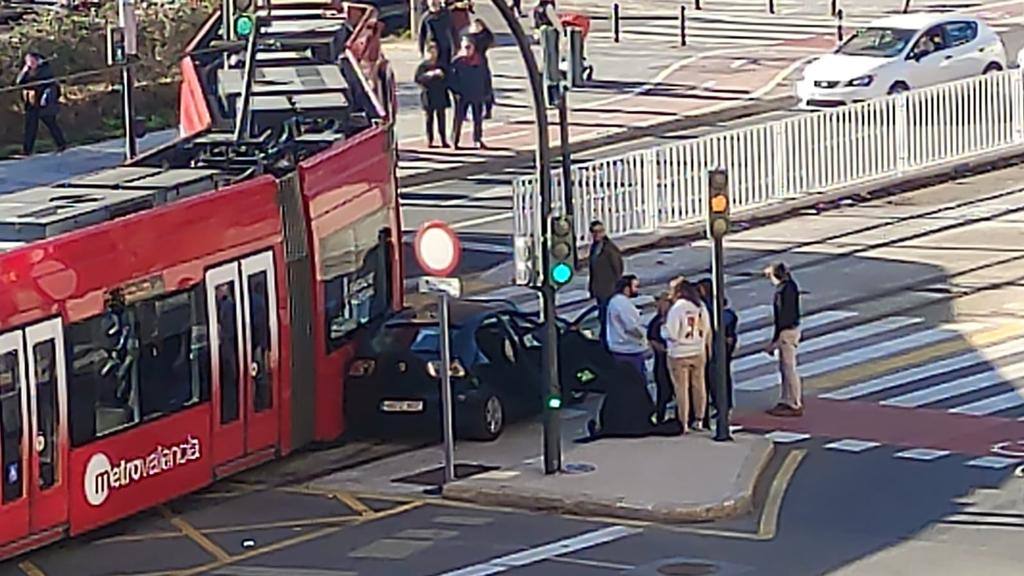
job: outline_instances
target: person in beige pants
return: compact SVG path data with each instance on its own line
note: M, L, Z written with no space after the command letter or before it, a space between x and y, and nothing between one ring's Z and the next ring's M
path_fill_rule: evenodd
M803 415L802 386L797 367L797 349L800 339L800 300L799 289L785 263L778 262L765 270L766 275L776 288L773 304L774 312L774 337L764 350L770 355L777 353L780 376L780 398L778 404L767 412L773 416L798 417Z
M695 430L701 430L707 405L704 373L707 361L711 337L711 328L709 314L694 287L683 280L673 282L671 288L674 301L662 328L662 335L666 341L669 370L676 398L678 419L684 433L688 432L691 421ZM691 399L694 418L691 417Z

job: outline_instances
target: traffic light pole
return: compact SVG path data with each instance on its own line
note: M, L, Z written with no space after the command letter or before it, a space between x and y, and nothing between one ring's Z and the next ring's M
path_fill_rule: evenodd
M715 364L714 381L717 400L716 406L717 412L715 441L726 441L731 440L729 418L729 393L727 385L727 372L729 368L726 356L726 336L724 322L725 293L724 254L724 236L715 234L713 238L712 249L712 261L714 308L714 355L717 360Z
M538 136L536 158L536 166L540 191L540 217L545 229L545 240L550 241L551 212L552 200L549 138L545 91L538 66L530 42L517 18L505 0L492 0L493 5L507 25L515 40L525 66L525 71L531 90ZM544 350L542 356L542 377L549 396L554 395L560 398L560 388L558 380L557 351L557 326L555 318L555 291L550 282L545 281L540 289L545 330ZM561 437L559 415L557 411L545 407L543 457L545 474L552 474L561 470ZM542 270L549 275L551 261L549 249L542 249Z
M568 100L569 90L564 90L558 104L559 124L559 137L561 157L561 166L564 197L563 202L563 214L571 216L575 215L574 208L574 202L571 173L571 151L569 139Z

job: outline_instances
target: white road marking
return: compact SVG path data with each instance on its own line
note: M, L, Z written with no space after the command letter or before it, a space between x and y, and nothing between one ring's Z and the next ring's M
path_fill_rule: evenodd
M951 451L943 450L928 449L922 448L903 450L902 452L894 453L894 457L904 459L909 459L923 461L932 461L949 455Z
M898 339L856 349L801 366L799 370L802 377L809 378L879 358L946 340L959 336L961 332L971 332L985 325L974 321L965 323L951 324L911 334ZM777 376L772 373L743 382L737 382L735 389L749 391L765 390L777 386Z
M976 416L985 416L1024 405L1024 390L1020 389L1014 389L1016 390L964 405L953 408L947 411L952 413Z
M915 408L1000 384L1013 379L1024 377L1024 362L1018 362L1007 367L966 377L899 396L880 402L881 405L908 408Z
M510 212L505 214L497 214L479 218L460 221L450 224L450 228L457 230L459 229L470 228L478 225L501 221L514 218Z
M800 343L798 350L802 353L807 353L825 349L830 347L885 333L918 323L923 322L922 318L898 317L890 317L812 338ZM734 371L738 372L773 363L775 359L765 354L756 354L736 360L733 364ZM802 324L802 329L808 329L815 326L844 318L837 312L823 312L808 318ZM768 336L757 341L766 342L770 337L770 332ZM852 313L844 313L852 317Z
M1003 469L1007 467L1021 462L1021 459L993 456L984 456L965 462L965 465L973 467L996 469Z
M945 374L962 368L1016 354L1024 349L1024 338L1002 343L979 351L975 351L914 368L893 373L871 381L853 385L828 393L820 395L819 398L835 400L847 400L865 396L893 388L936 375Z
M620 526L611 526L569 538L494 559L483 563L444 573L440 576L485 576L505 572L514 568L518 568L534 564L546 560L621 539L642 532L639 528Z
M811 438L810 434L784 431L774 431L764 436L769 439L774 443L786 444L799 442Z
M867 441L852 439L845 439L825 444L823 448L837 450L856 453L860 453L873 448L877 447L881 445L879 442Z

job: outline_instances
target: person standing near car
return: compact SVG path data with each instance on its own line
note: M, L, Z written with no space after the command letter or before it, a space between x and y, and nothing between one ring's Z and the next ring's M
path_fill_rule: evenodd
M23 86L22 93L24 112L23 152L26 157L33 153L38 131L38 125L40 121L47 127L60 153L66 149L66 140L57 120L61 93L59 83L54 77L48 61L39 53L29 52L24 59L24 65L17 76L16 85Z
M768 411L770 415L788 417L798 417L803 415L802 387L797 368L797 349L800 338L800 322L801 318L799 289L792 277L790 269L784 262L778 262L765 269L765 274L776 288L773 298L774 324L774 334L772 340L765 348L765 353L769 355L777 355L781 381L780 386L780 399L777 405Z
M614 295L616 283L623 273L623 259L617 246L607 237L604 225L600 220L593 220L589 228L592 240L588 257L588 267L589 271L588 288L591 297L595 299L599 311L600 337L603 344L607 347L607 308L609 299Z
M428 43L432 42L436 45L438 53L437 62L445 71L449 71L455 48L455 44L451 14L442 4L441 0L428 0L428 10L421 20L418 38L418 45L421 57L425 57Z
M438 48L436 43L430 42L426 49L427 57L418 67L415 74L415 80L421 89L420 97L426 120L426 132L429 148L435 147L435 120L442 147L448 148L446 114L446 109L450 107L451 102L449 96L447 72L438 59Z
M608 328L608 348L617 362L627 364L640 374L646 383L646 370L645 361L649 348L639 311L632 301L639 293L639 280L634 274L622 276L616 284L615 294L609 299L607 316Z
M659 299L656 306L656 313L648 325L647 330L647 338L654 355L654 379L657 387L655 419L652 423L657 425L667 421L666 407L673 397L673 388L668 366L667 343L662 334L662 328L667 317L668 312L672 305L671 293L664 293Z
M668 313L662 332L668 344L669 368L675 391L679 424L684 434L689 431L691 419L695 430L702 430L706 407L706 395L704 375L711 341L711 328L708 311L701 301L695 288L682 278L672 283L674 301ZM690 417L691 397L694 417Z

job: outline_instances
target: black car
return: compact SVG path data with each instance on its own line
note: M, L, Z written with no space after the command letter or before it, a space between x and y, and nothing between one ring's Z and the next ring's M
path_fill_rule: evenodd
M536 315L521 312L513 305L502 302L455 301L451 306L452 392L456 433L461 437L491 441L500 435L507 422L528 417L540 412L545 401L540 369L544 330ZM440 431L439 343L440 330L434 309L408 310L387 321L364 340L364 345L350 365L345 390L346 420L359 432L393 432L409 429L436 433ZM595 337L567 320L559 319L560 369L563 396L567 401L580 400L588 390L596 390L602 377L612 374L614 362Z

